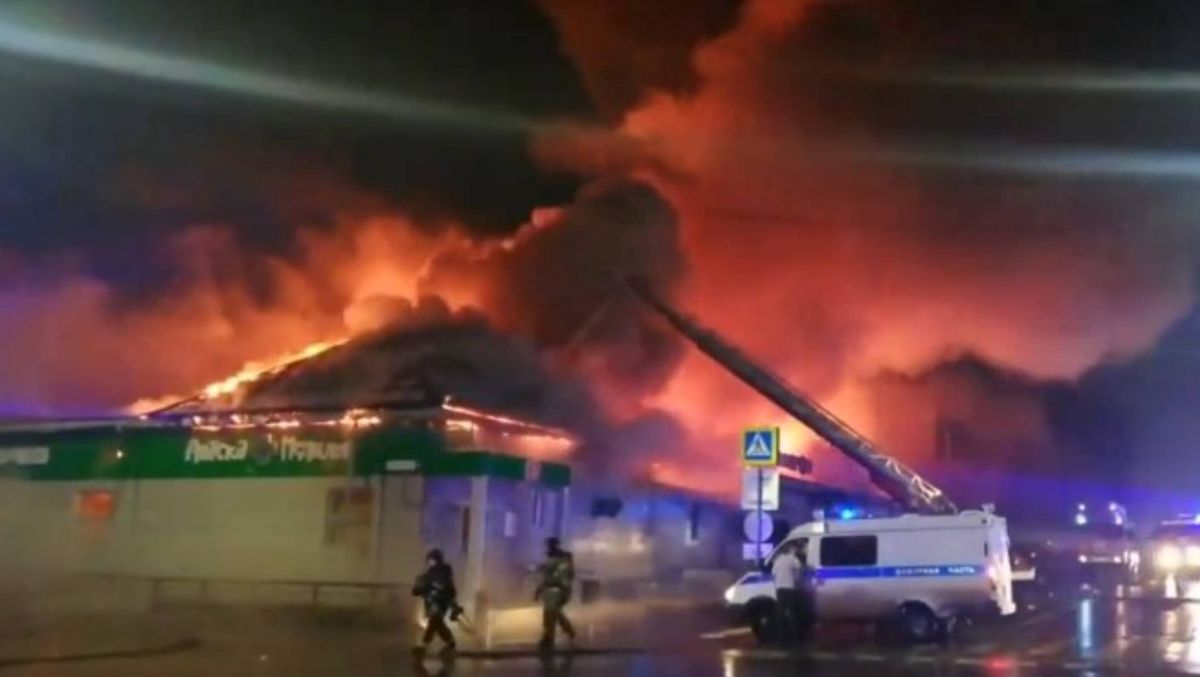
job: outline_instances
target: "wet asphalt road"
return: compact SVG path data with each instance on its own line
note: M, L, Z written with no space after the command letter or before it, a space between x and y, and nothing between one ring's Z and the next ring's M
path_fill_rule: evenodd
M820 675L984 675L996 677L1011 675L1200 674L1200 602L1184 602L1102 594L1073 594L1044 600L1014 619L964 629L950 644L907 648L878 642L866 631L853 628L826 629L813 645L792 651L759 648L745 635L715 630L686 643L638 655L557 657L553 660L528 657L484 662L457 660L451 666L430 659L413 674L496 675L540 674L585 677L622 674L745 677L792 674Z
M610 652L613 645L600 640L577 655L542 656L519 646L490 657L464 655L450 662L432 656L418 662L397 642L347 634L314 641L264 640L251 632L232 638L202 637L198 648L162 655L38 665L0 666L0 675L83 677L121 675L300 677L311 675L448 675L489 677L524 675L611 677L618 675L684 675L688 677L782 675L987 675L1200 674L1200 602L1165 601L1117 590L1085 593L1072 589L1035 600L1034 607L1001 622L963 628L949 645L903 647L877 642L869 632L855 627L824 628L813 644L793 651L759 648L745 632L726 626L716 614L691 618L688 622L650 624L662 631L639 631L648 649Z

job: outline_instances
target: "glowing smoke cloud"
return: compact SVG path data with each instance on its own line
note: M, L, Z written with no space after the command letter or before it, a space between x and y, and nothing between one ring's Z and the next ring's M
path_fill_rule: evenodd
M57 32L53 33L7 21L0 21L0 51L18 55L130 76L177 84L193 85L235 94L400 120L425 121L503 131L519 131L528 127L529 122L515 113L474 109L426 100L371 92L182 57Z
M1073 381L1098 365L1140 354L1192 308L1196 292L1188 192L1137 185L1148 177L1200 179L1200 155L1118 147L1101 138L1088 145L1010 144L1013 128L998 137L946 135L943 125L913 126L941 92L918 92L898 131L853 108L883 99L856 99L851 76L827 88L832 76L804 67L813 49L801 41L813 25L804 21L808 0L750 0L733 28L696 46L691 59L694 88L647 91L624 116L607 145L603 134L588 130L556 148L549 141L535 150L554 167L577 166L599 176L633 173L652 183L679 214L689 271L677 294L682 304L908 463L933 463L938 417L948 414L990 445L971 443L982 459L1028 469L1057 459L1036 449L1056 450L1039 399L1011 398L1029 406L997 408L995 396L970 399L963 392L988 392L988 377L956 383L946 395L909 387L902 397L886 397L880 374L917 376L965 356L1031 381ZM838 458L808 444L805 432L737 388L723 373L688 354L655 404L682 420L697 441L695 455L720 468L739 429L752 422L780 422L789 448L813 454L821 479L857 481L836 471ZM604 35L586 34L566 48L584 67L603 62L590 56L611 43ZM961 171L1046 178L1041 181L975 181ZM897 167L952 171L954 182ZM1009 112L986 107L988 100L972 101L983 116ZM984 403L967 411L953 406L964 400ZM1012 420L1028 421L1018 433ZM677 472L689 477L693 463Z

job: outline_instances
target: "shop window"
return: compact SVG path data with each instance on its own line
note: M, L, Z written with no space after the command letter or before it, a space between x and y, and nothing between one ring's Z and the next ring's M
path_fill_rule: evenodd
M461 553L468 553L470 538L471 508L463 505L460 509L460 539L459 548Z
M342 545L352 547L365 552L370 550L372 539L372 528L374 504L374 492L368 485L359 487L336 487L329 489L327 495L325 543L332 545Z
M533 487L531 490L532 497L531 512L531 521L534 526L541 529L545 523L545 492L538 487Z
M559 493L553 490L547 489L543 489L544 499L543 498L544 508L543 524L548 528L553 529L555 533L560 533L558 526L561 522L561 512L562 508L561 497Z
M408 509L419 509L423 506L424 494L424 489L423 478L418 475L408 475L401 478L401 486L400 486L402 506Z
M699 504L693 503L689 510L686 528L685 541L686 545L694 545L700 542L701 508Z
M567 512L569 508L569 494L567 489L560 489L556 491L556 502L557 508L555 514L555 519L553 529L555 534L562 535L565 531L567 516Z

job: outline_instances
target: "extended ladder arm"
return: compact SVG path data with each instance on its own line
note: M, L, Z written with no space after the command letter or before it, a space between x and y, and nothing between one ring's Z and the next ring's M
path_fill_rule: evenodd
M913 511L929 514L949 514L957 512L957 507L942 491L899 461L876 450L872 444L847 424L787 383L783 378L759 365L718 335L672 307L657 296L644 280L630 279L628 285L635 295L666 320L700 350L756 391L801 422L822 438L867 470L872 482L887 494Z

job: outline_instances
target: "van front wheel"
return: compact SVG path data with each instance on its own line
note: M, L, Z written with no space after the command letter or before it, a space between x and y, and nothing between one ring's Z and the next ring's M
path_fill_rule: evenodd
M778 640L779 630L774 603L763 600L750 603L747 608L747 619L751 630L757 641L761 644L771 644Z
M898 610L897 617L897 627L903 640L908 643L918 644L931 642L936 640L940 637L942 630L942 623L927 605L917 602L911 602L902 605Z

